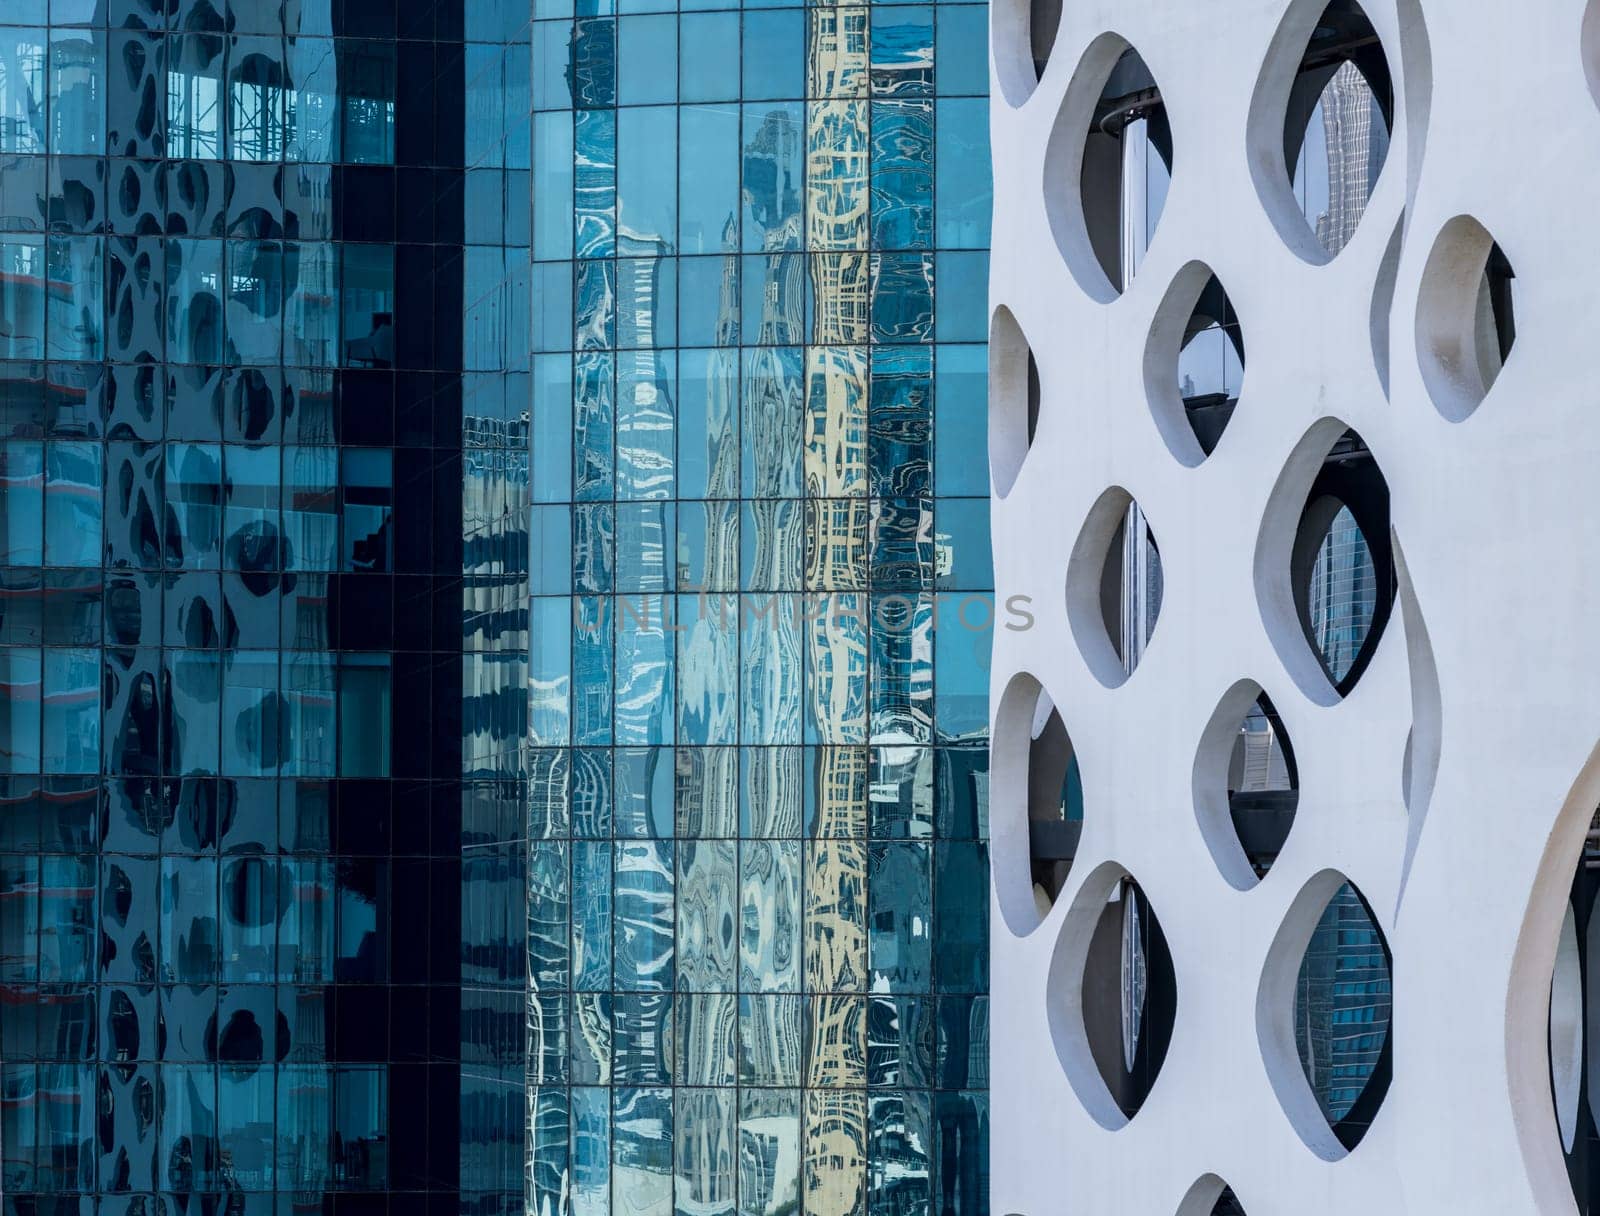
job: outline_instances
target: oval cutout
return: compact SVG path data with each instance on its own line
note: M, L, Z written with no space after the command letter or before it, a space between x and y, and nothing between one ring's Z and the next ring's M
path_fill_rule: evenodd
M1230 1187L1219 1177L1209 1173L1194 1184L1178 1207L1176 1216L1242 1216L1242 1210Z
M1124 876L1103 909L1086 962L1084 976L1086 1033L1103 1079L1123 1114L1131 1120L1147 1099L1165 1059L1175 1021L1176 983L1169 949L1154 909L1134 879Z
M1103 493L1089 513L1069 561L1066 592L1069 623L1087 664L1098 680L1107 687L1121 686L1137 668L1151 640L1158 621L1164 591L1163 570L1156 538L1142 510L1126 491L1115 486Z
M1025 673L1014 676L1001 698L991 750L991 852L1003 918L1015 936L1027 936L1046 918L1063 888L1077 850L1083 823L1083 791L1077 756L1058 708L1037 680Z
M1270 698L1254 682L1242 681L1225 694L1203 735L1194 771L1195 802L1203 837L1224 878L1238 890L1250 889L1268 872L1292 830L1298 803L1298 771L1290 738Z
M1074 900L1052 963L1048 984L1052 1030L1063 1065L1085 1109L1110 1131L1124 1126L1140 1111L1161 1072L1175 1025L1177 1001L1176 978L1166 938L1148 898L1135 880L1116 863L1105 863L1085 882Z
M1392 1078L1392 966L1388 945L1369 904L1354 886L1335 871L1322 871L1298 894L1269 952L1257 1001L1257 1029L1270 1081L1288 1117L1305 1144L1325 1160L1338 1160L1360 1144L1381 1106Z
M1575 910L1569 900L1560 930L1551 988L1549 1027L1549 1048L1552 1093L1563 1152L1570 1155L1576 1144L1583 1084L1584 1020L1583 975Z
M1230 1187L1225 1189L1211 1210L1211 1216L1245 1216L1244 1209Z
M1045 71L1058 33L1062 9L1061 0L997 0L993 7L991 36L994 43L996 64L1002 95L1010 107L1020 107L1028 100Z
M1306 261L1321 265L1339 254L1353 239L1386 162L1394 118L1394 83L1385 51L1368 17L1356 0L1333 0L1320 8L1313 0L1293 4L1272 43L1251 108L1252 170L1265 207L1289 246Z
M1443 227L1426 262L1418 304L1416 334L1419 363L1430 399L1441 415L1451 422L1463 422L1482 404L1504 368L1516 341L1516 273L1505 253L1479 221L1467 216L1456 216Z
M1581 29L1580 44L1585 76L1592 99L1600 107L1600 0L1589 0L1584 15Z
M1047 694L1042 693L1036 710L1030 747L1029 790L1030 875L1035 903L1042 917L1048 913L1063 889L1078 847L1084 818L1083 792L1079 760L1058 709L1051 703Z
M1012 489L1035 439L1040 419L1042 389L1037 364L1027 339L1009 308L1002 305L996 308L991 322L989 356L989 445L992 483L997 496L1004 499Z
M1331 418L1318 422L1296 448L1269 502L1257 550L1256 581L1264 619L1279 654L1303 691L1320 704L1330 704L1350 693L1370 662L1392 613L1396 590L1395 563L1389 519L1389 490L1380 468L1362 437Z
M1118 35L1104 34L1089 47L1068 88L1046 149L1044 180L1048 217L1059 248L1080 286L1095 299L1106 303L1118 297L1131 283L1158 226L1170 185L1173 161L1171 129L1160 89L1142 58Z
M1221 282L1203 263L1192 262L1179 273L1157 313L1146 355L1146 387L1154 416L1171 453L1189 468L1199 464L1214 451L1240 398L1245 368L1245 347L1239 319Z

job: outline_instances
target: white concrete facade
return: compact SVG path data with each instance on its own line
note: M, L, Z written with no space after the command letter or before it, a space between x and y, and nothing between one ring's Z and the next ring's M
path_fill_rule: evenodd
M1289 82L1326 0L1067 0L1046 70L1033 85L1025 0L993 0L992 131L996 192L990 305L1003 313L991 354L996 600L1028 597L1031 629L997 628L992 689L992 1210L998 1216L1206 1216L1225 1182L1250 1214L1574 1214L1551 1089L1551 1040L1561 1074L1573 1069L1575 978L1563 980L1555 1035L1550 1034L1550 990L1572 876L1600 795L1600 348L1593 335L1600 292L1600 4L1574 0L1372 0L1364 4L1395 81L1393 146L1354 240L1329 260L1290 195L1281 140ZM1389 485L1399 602L1369 668L1346 698L1335 694L1298 626L1288 559L1302 504L1329 445L1349 427L1366 439ZM1366 895L1393 954L1393 1083L1367 1137L1349 1154L1332 1137L1300 1069L1291 1030L1293 977L1318 914L1343 878ZM1142 1109L1124 1120L1089 1057L1078 996L1090 930L1121 874L1133 874L1159 915L1172 953L1178 999L1171 1049ZM1093 257L1078 189L1084 130L1107 73L1125 46L1136 48L1159 84L1173 132L1173 179L1159 228L1130 287L1119 295ZM1269 873L1255 884L1212 789L1216 749L1259 687L1269 692L1295 744L1301 794L1295 825ZM1239 314L1250 356L1237 409L1212 455L1200 452L1169 389L1175 337L1204 273L1217 274ZM1034 679L1059 708L1081 764L1085 811L1081 842L1064 890L1041 917L1029 882L1026 772L1036 693ZM1101 561L1130 495L1158 537L1166 584L1160 619L1138 669L1124 680L1111 641L1095 627ZM1517 343L1488 392L1475 349L1476 282L1492 239L1516 267ZM1028 442L1026 349L1030 343L1041 385L1037 435Z

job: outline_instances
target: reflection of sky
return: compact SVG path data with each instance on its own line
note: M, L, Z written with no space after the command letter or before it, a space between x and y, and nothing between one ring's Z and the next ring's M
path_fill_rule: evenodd
M939 596L940 627L934 632L934 664L939 676L937 723L940 742L951 743L966 738L982 738L988 727L988 694L991 642L989 623L993 621L994 605L990 594L964 593Z
M1153 238L1155 231L1163 212L1171 182L1170 170L1160 154L1147 156L1146 191L1146 247Z
M1330 254L1336 254L1350 241L1371 195L1387 155L1389 136L1383 112L1368 82L1352 62L1345 62L1330 78L1308 120L1294 181L1295 192L1307 221Z
M1178 363L1178 378L1181 394L1186 400L1218 393L1237 398L1243 373L1243 365L1232 342L1219 325L1212 324L1193 337L1181 350Z
M1323 104L1319 101L1308 122L1300 155L1296 165L1294 177L1294 191L1303 213L1314 228L1318 218L1328 213L1330 209L1329 165Z

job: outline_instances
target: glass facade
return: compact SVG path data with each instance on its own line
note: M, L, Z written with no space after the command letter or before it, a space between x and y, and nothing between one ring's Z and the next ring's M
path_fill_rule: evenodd
M505 411L480 426L465 374L521 372L510 311L498 348L486 354L469 324L484 294L524 300L501 261L465 255L463 155L475 151L464 107L464 43L526 28L490 3L334 3L330 0L9 0L0 7L0 676L0 1181L6 1212L419 1211L456 1191L459 1169L461 818L463 799L463 509L486 480L475 465L463 476L462 445L507 446Z
M526 998L526 1041L507 1037L526 1072L528 1172L512 1153L476 1193L486 1207L596 1216L983 1211L986 1198L987 650L992 614L984 443L988 181L984 5L811 5L536 0L534 26L534 259L528 817L492 843L494 873L526 877L527 911L484 1005Z
M987 654L992 615L984 441L988 186L983 5L598 7L497 0L10 0L0 6L0 1175L5 1213L534 1210L544 1213L981 1211L986 1202Z

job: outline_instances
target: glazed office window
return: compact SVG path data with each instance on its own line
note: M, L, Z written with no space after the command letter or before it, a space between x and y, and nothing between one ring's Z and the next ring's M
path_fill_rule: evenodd
M169 715L163 760L165 769L180 775L215 774L220 767L222 658L216 651L168 650L164 654L164 679L169 698Z
M230 159L249 161L278 161L285 157L285 109L287 77L283 60L282 40L259 37L237 37L230 40L228 78Z
M340 150L339 79L334 39L329 38L299 37L288 39L285 51L285 160L314 164L338 162Z
M0 446L0 507L3 511L3 538L0 542L0 558L9 566L37 566L43 564L44 514L44 447L41 443L12 441Z
M504 164L506 129L512 112L507 108L505 48L486 44L469 44L466 49L467 109L465 163L470 166L499 166Z
M162 524L168 568L197 569L217 569L221 564L222 447L212 444L168 443L165 447L166 508Z
M326 653L287 650L282 657L281 682L282 727L287 744L282 762L284 776L331 777L336 771L337 716L336 707L337 673L333 656Z
M284 294L284 248L280 242L258 241L230 241L226 243L227 271L227 292L224 305L227 362L231 364L275 364L280 362L283 335L282 314Z
M167 47L167 90L166 103L168 147L171 154L185 159L206 160L219 159L223 152L224 89L223 84L224 41L216 35L188 34L169 37Z
M49 109L50 151L58 155L98 156L106 152L106 35L104 31L89 29L57 29L51 33L49 61Z
M15 773L38 772L41 759L40 747L42 672L42 653L37 649L7 648L0 650L0 680L6 692L0 718L4 725L0 732L0 762L4 763L5 771Z
M96 651L47 648L44 653L43 676L42 754L45 771L64 773L96 773L100 766L99 660Z
M46 448L44 521L45 527L44 564L55 567L92 567L100 564L102 450L99 444L52 442Z
M223 560L225 568L246 571L269 571L278 569L281 563L279 521L279 500L282 477L280 469L280 449L273 447L250 447L229 444L225 449L224 517L223 524Z
M348 571L389 571L393 569L393 537L392 520L394 497L392 454L386 449L344 448L341 453L342 518L344 542L342 567Z
M339 736L338 740L339 774L345 777L387 777L389 772L391 699L391 661L388 655L347 654L341 656L338 677Z
M327 243L284 243L283 248L283 362L288 366L320 368L337 366L341 301L338 246Z
M339 450L331 447L296 446L284 448L283 455L284 499L284 568L288 570L327 571L334 569L339 548L338 469Z
M0 241L0 319L4 332L0 334L0 356L10 359L38 359L44 356L46 319L45 290L45 258L44 239L22 236Z
M393 164L395 159L395 115L396 65L394 44L340 39L338 46L338 71L342 100L342 159L348 164Z
M170 239L165 242L166 281L166 353L169 362L209 364L221 363L223 352L223 242L210 240Z
M45 86L46 38L43 29L0 27L0 153L42 153L45 149L47 102Z
M45 297L47 353L53 359L84 361L99 360L104 354L104 301L105 279L102 241L99 237L52 236L47 238Z
M271 776L281 764L283 736L283 710L278 694L278 653L269 651L236 651L225 656L223 668L221 769L224 775Z
M384 368L393 367L395 356L394 308L396 304L394 251L392 247L372 245L344 245L342 268L343 364L354 367Z

